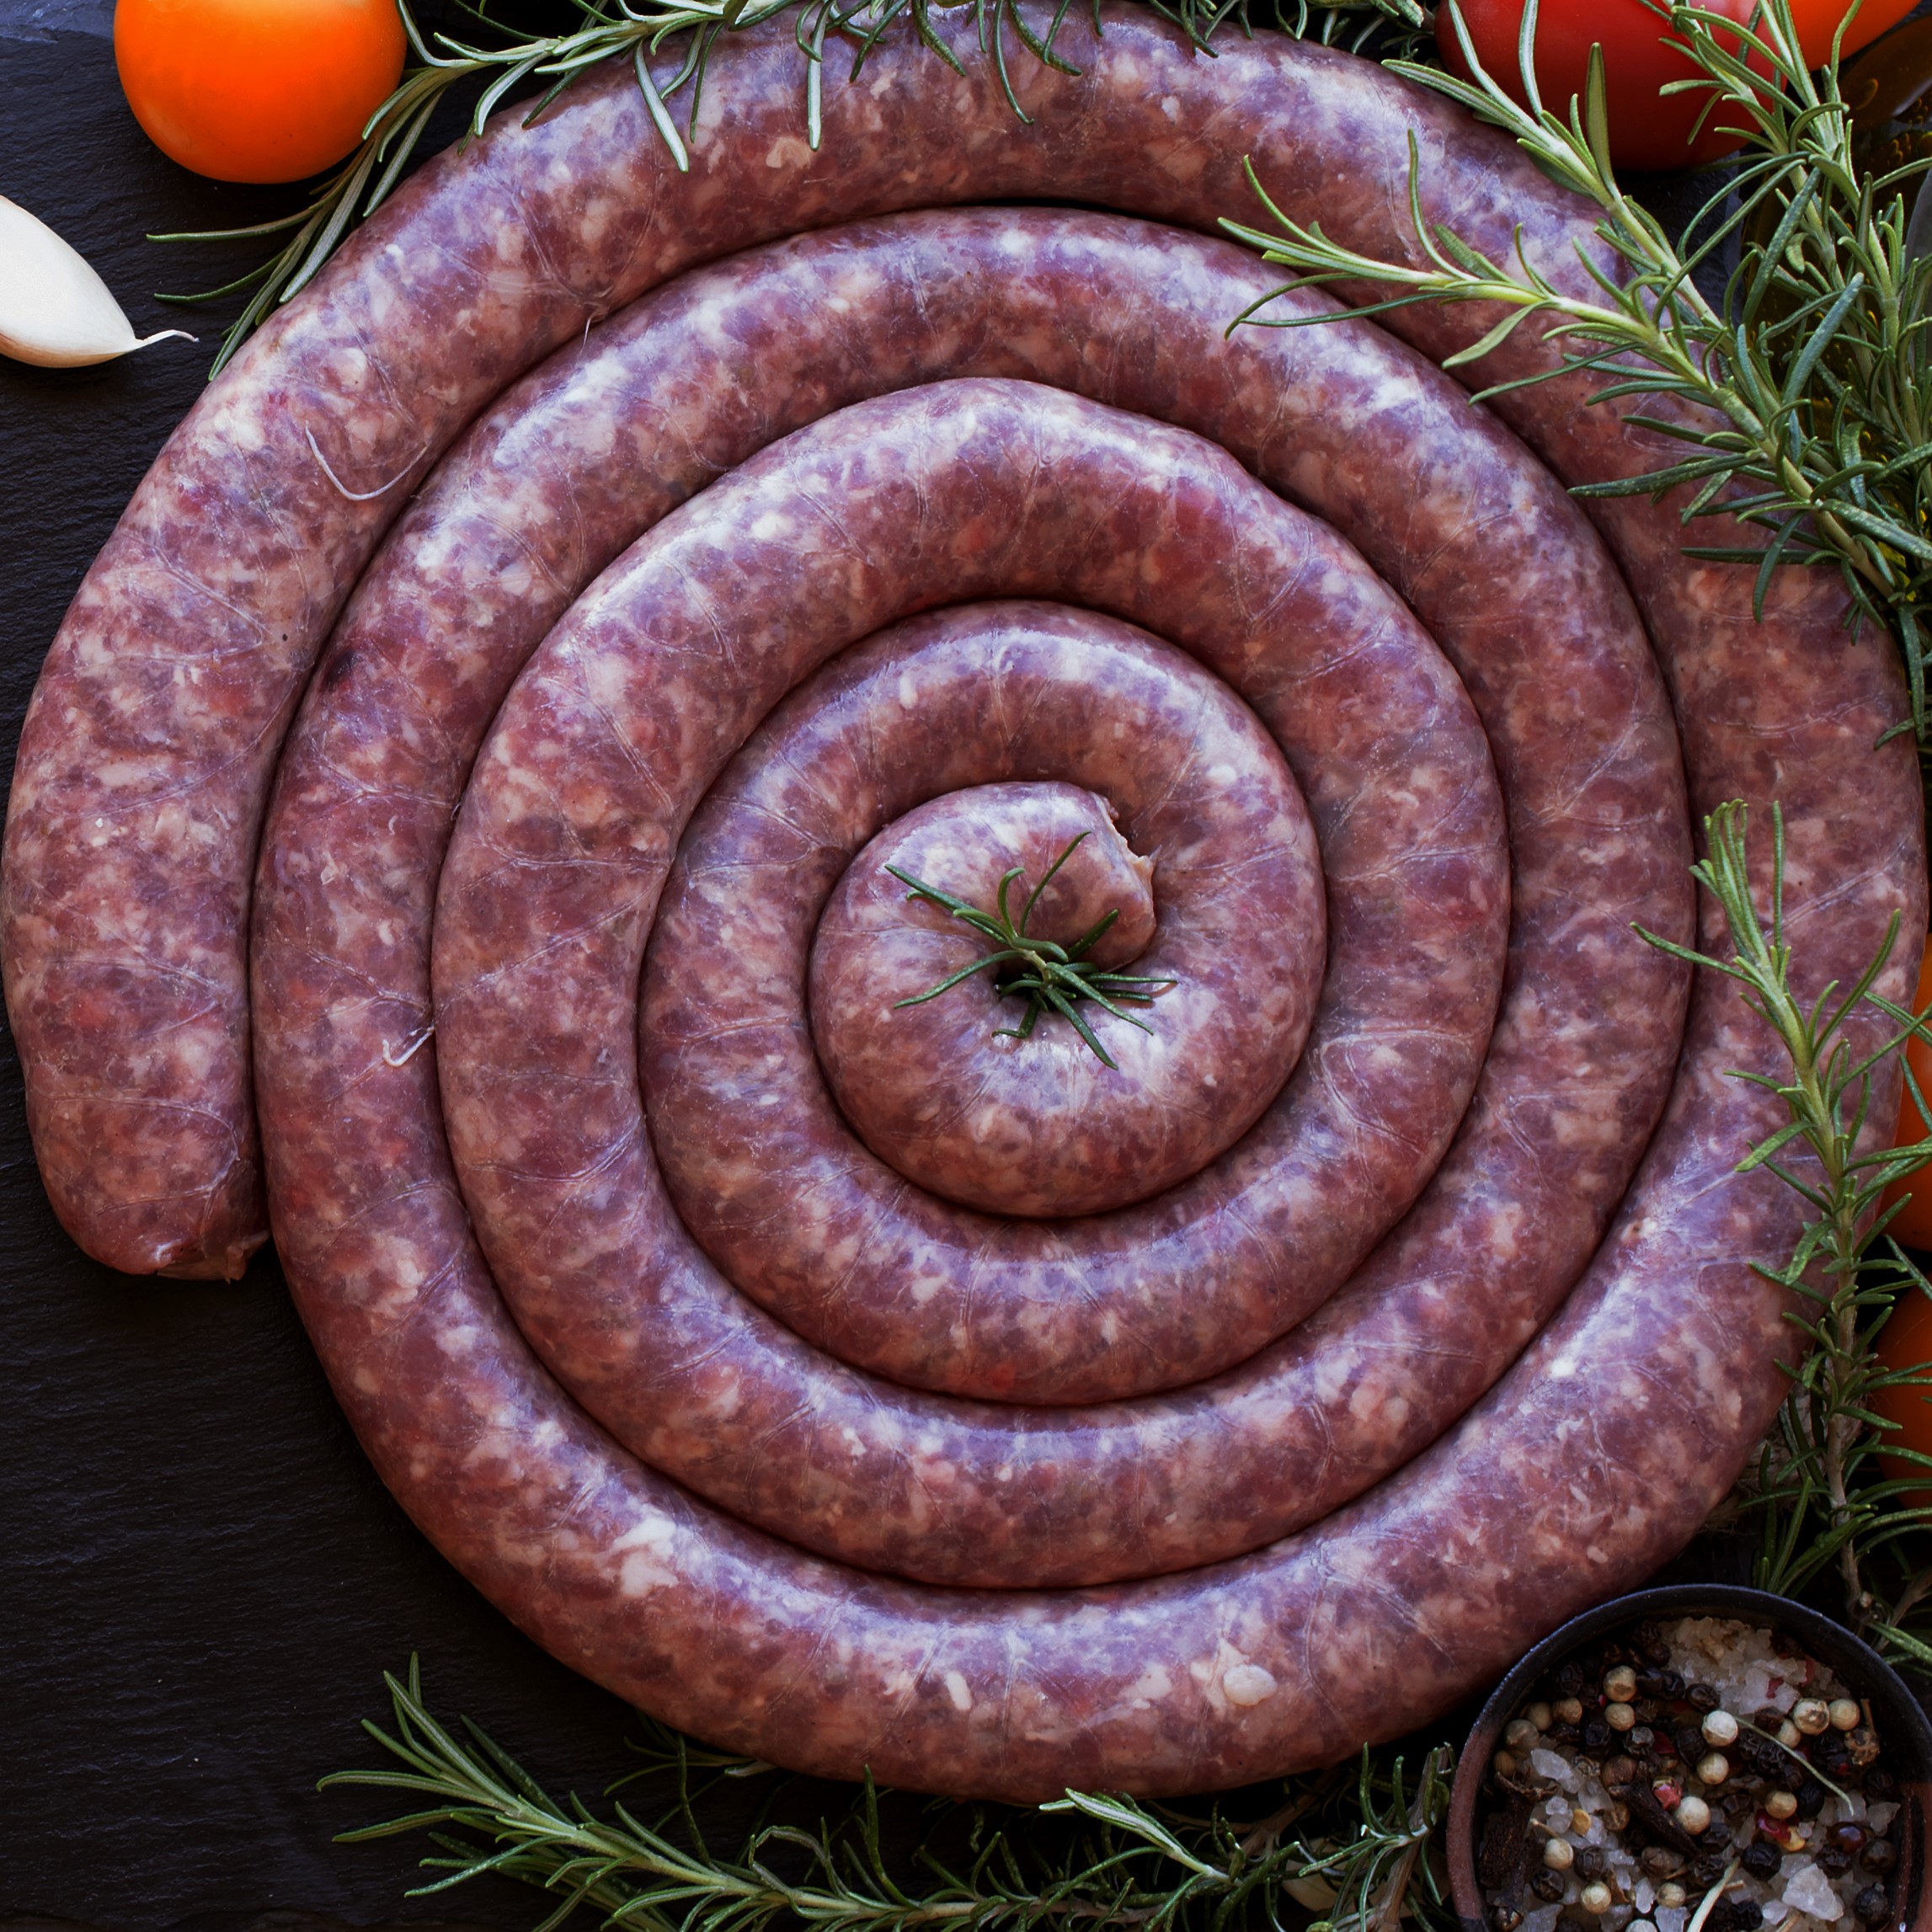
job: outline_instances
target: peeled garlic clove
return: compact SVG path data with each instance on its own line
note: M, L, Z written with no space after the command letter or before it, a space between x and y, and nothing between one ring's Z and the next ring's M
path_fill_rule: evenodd
M39 366L61 367L96 364L172 336L195 339L180 329L168 329L141 339L100 278L79 254L39 220L5 197L0 197L0 353Z

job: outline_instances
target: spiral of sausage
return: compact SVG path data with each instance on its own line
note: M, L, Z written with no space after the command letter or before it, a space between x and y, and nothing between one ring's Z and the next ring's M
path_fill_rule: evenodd
M1222 336L1268 275L1197 228L1241 209L1243 152L1286 210L1366 250L1399 254L1409 136L1422 149L1425 215L1576 284L1589 220L1502 142L1363 61L1287 41L1231 45L1209 62L1154 21L1103 10L1104 34L1068 29L1080 76L1027 75L1019 130L991 83L891 45L827 102L828 169L796 136L789 48L750 35L719 51L687 177L672 173L627 76L591 77L533 128L506 126L425 171L256 342L177 434L76 602L30 715L7 830L3 959L42 1171L76 1236L120 1266L232 1273L260 1235L243 967L252 856L254 1079L277 1248L336 1390L383 1476L451 1560L556 1653L674 1723L806 1769L987 1795L1206 1789L1326 1760L1444 1708L1573 1607L1639 1575L1694 1529L1770 1417L1791 1344L1781 1297L1749 1271L1794 1225L1775 1182L1732 1170L1767 1113L1725 1070L1772 1064L1748 1015L1631 936L1690 932L1689 806L1782 799L1794 928L1820 977L1856 969L1893 910L1924 913L1917 798L1895 666L1846 634L1834 585L1786 573L1753 621L1749 571L1685 562L1671 507L1626 499L1582 517L1563 485L1638 472L1656 446L1562 379L1475 409L1428 360L1476 338L1484 318L1418 307L1390 319ZM1038 642L1191 659L1279 748L1319 846L1326 943L1308 1042L1191 1178L1077 1221L1003 1217L899 1185L814 1083L809 945L844 873L885 827L982 784L1084 785L1131 831L1159 787L1064 712L1039 713L1054 770L967 706L892 764L884 676L1019 625ZM696 1141L687 1230L658 1175L696 1007L643 961L672 868L711 1013L769 993L776 1138L742 1172ZM1358 991L1406 1018L1332 1053ZM1291 1041L1304 983L1292 958L1260 990ZM1555 352L1520 330L1483 376L1527 376ZM928 205L1055 195L1126 216ZM1326 1077L1329 1129L1274 1135ZM787 924L783 951L731 942L739 916ZM754 1196L787 1145L811 1173ZM1331 1224L1292 1182L1348 1203Z

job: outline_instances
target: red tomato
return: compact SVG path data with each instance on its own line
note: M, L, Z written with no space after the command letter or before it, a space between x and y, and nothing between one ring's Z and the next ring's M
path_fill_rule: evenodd
M1903 1294L1879 1337L1877 1357L1887 1369L1903 1372L1932 1361L1932 1300L1914 1287ZM1932 1388L1899 1385L1875 1392L1870 1406L1882 1419L1898 1424L1897 1428L1886 1432L1887 1444L1932 1455ZM1886 1476L1894 1480L1927 1473L1923 1467L1881 1453L1880 1465ZM1921 1505L1932 1503L1932 1490L1905 1492L1899 1500Z
M1681 168L1715 158L1740 145L1735 110L1713 109L1694 144L1690 134L1711 99L1703 90L1660 97L1660 87L1700 72L1679 40L1643 0L1541 0L1538 13L1534 72L1545 106L1566 115L1571 97L1582 94L1591 45L1603 45L1611 157L1619 168L1652 170ZM1457 0L1477 56L1488 73L1519 101L1524 100L1518 70L1518 42L1524 0ZM1793 10L1805 56L1815 66L1828 59L1833 34L1851 0L1793 0ZM1915 0L1865 0L1842 45L1848 56L1908 13ZM1438 11L1438 44L1453 71L1467 73L1445 3ZM1748 20L1756 0L1695 0L1708 10L1741 23Z
M1887 1191L1885 1205L1901 1200L1904 1203L1887 1225L1887 1232L1902 1244L1916 1248L1932 1249L1932 1163ZM1908 1064L1928 1102L1932 1107L1932 1047L1916 1035L1907 1044ZM1902 1093L1899 1114L1892 1145L1898 1147L1914 1144L1925 1137L1924 1125L1908 1091ZM1928 937L1913 1006L1914 1011L1922 1011L1932 1001L1932 937Z
M358 146L366 121L398 84L405 54L405 36L395 0L117 0L114 26L116 62L125 93L140 125L167 155L197 173L229 182L275 183L302 179L343 159Z

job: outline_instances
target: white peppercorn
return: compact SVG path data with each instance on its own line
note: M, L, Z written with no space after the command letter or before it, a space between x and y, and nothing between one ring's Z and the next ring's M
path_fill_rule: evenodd
M1798 1700L1790 1713L1790 1721L1801 1735L1818 1736L1832 1726L1829 1707L1824 1700L1813 1698Z
M1739 1723L1735 1716L1725 1710L1720 1709L1706 1714L1702 1721L1701 1734L1708 1743L1721 1749L1735 1743L1739 1734Z
M1553 1836L1545 1843L1542 1862L1550 1869L1561 1871L1568 1870L1574 1862L1574 1849L1566 1839Z
M1695 1836L1706 1829L1711 1822L1711 1812L1706 1801L1691 1793L1684 1796L1675 1809L1674 1820L1684 1831Z
M1855 1728L1862 1720L1862 1712L1858 1702L1848 1698L1833 1700L1827 1707L1830 1725L1837 1730L1849 1732Z
M1578 1901L1583 1910L1594 1915L1600 1915L1609 1911L1614 1903L1614 1894L1608 1885L1599 1881L1584 1887Z

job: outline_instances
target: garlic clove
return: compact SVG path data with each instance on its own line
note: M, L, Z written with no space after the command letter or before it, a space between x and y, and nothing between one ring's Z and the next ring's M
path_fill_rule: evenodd
M94 365L169 337L194 338L181 329L168 329L141 339L105 285L82 256L51 229L17 204L0 196L0 353L38 366L60 367Z

